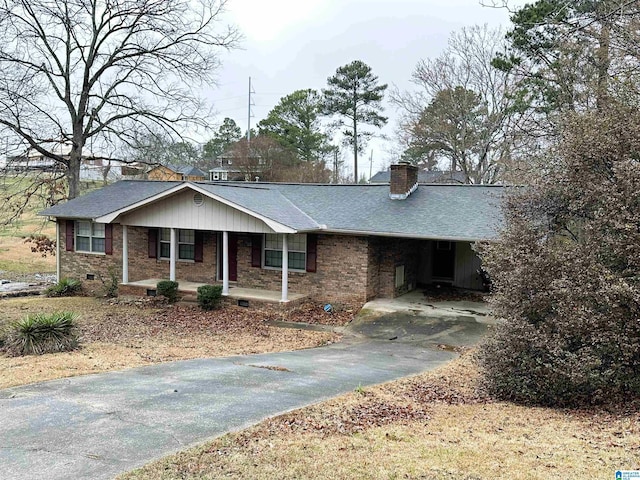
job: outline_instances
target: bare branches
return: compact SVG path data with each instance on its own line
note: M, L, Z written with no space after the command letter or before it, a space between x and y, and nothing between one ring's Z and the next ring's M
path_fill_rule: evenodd
M493 68L492 62L496 55L505 49L504 33L500 30L476 26L453 34L444 53L437 58L420 60L412 74L411 80L417 89L402 92L397 89L392 93L392 100L402 113L400 128L406 143L405 159L429 168L435 167L439 160L443 168L462 171L470 183L493 183L499 180L517 147L516 125L521 117L514 107L514 83L508 74Z
M94 148L111 145L130 137L130 129L144 129L147 124L178 134L192 123L202 123L207 113L195 90L199 85L214 83L213 74L219 65L220 50L234 48L240 39L238 30L220 24L226 0L0 0L0 33L4 42L0 47L0 68L9 74L0 82L0 125L13 134L8 150L19 154L29 147L61 164L68 174L70 198L77 194L77 180L83 147L89 140ZM62 157L43 143L46 138L70 143L70 155Z

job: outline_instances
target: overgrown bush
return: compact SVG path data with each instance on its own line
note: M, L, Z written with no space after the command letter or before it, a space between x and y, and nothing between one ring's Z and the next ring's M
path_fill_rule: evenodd
M531 187L509 197L505 204L506 226L497 242L480 247L484 263L492 279L494 313L504 321L480 348L479 357L484 371L486 388L496 398L535 404L569 406L640 396L640 242L640 164L637 160L640 150L640 113L624 109L599 114L577 116L567 124L557 159Z
M73 350L78 346L78 338L76 334L76 314L69 312L59 312L50 314L40 314L30 315L23 319L10 324L3 346L7 354L17 356L24 355L52 353Z
M79 280L70 278L63 278L54 285L47 288L44 292L47 297L53 297L70 296L78 294L82 291L82 284Z
M166 298L171 303L176 302L178 297L178 282L166 280L164 280L157 283L157 294L162 296Z
M222 285L203 285L197 288L197 301L200 307L205 310L212 310L216 308L220 305L222 297Z

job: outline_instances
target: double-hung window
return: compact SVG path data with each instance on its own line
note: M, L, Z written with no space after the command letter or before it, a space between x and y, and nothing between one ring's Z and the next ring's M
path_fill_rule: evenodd
M88 221L77 221L75 224L75 250L80 252L101 253L105 253L105 224L101 223L95 223Z
M306 234L287 234L288 246L288 269L291 270L305 271L306 267ZM264 245L264 266L272 268L282 268L283 234L265 234Z
M177 256L178 260L189 260L193 261L195 258L195 230L186 230L180 229L177 233ZM170 259L171 229L167 228L160 229L159 248L159 256L163 259Z

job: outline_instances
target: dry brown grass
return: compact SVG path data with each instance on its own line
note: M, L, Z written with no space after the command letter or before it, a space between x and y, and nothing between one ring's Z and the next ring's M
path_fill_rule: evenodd
M0 357L0 388L78 375L103 372L176 360L255 353L262 353L311 347L337 340L336 334L276 328L265 324L261 312L233 307L212 312L203 312L196 307L163 306L159 307L143 307L127 304L110 304L103 300L85 297L47 298L37 297L0 300L1 311L0 328L31 313L59 311L72 311L80 315L79 323L82 346L79 351L23 357Z
M640 467L640 416L636 409L612 412L602 409L586 411L526 407L505 403L492 403L476 390L478 374L469 354L437 370L404 380L362 390L272 419L244 431L227 435L207 444L152 463L142 469L120 476L120 480L245 478L258 479L406 479L513 479L517 480L582 478L597 479L613 478L616 469L635 469Z
M0 236L0 270L6 273L0 273L1 278L9 277L17 279L22 274L39 273L56 272L56 261L55 256L49 256L43 258L41 254L31 252L30 244L24 242L24 238L17 236Z

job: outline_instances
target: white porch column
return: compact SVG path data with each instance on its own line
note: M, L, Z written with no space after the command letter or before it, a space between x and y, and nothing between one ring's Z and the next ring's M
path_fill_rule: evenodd
M124 284L128 283L129 279L128 266L128 230L126 225L122 225L122 242L123 240L122 248L122 283Z
M288 241L287 234L283 234L282 255L282 293L281 302L288 302Z
M58 219L56 217L56 282L59 282L61 279L60 255L61 248L60 247L61 240L60 237L60 224Z
M223 250L222 254L223 268L223 286L222 295L227 296L229 295L229 262L228 239L228 232L223 230Z
M177 238L177 232L175 228L171 228L170 231L170 281L176 281L176 260Z

